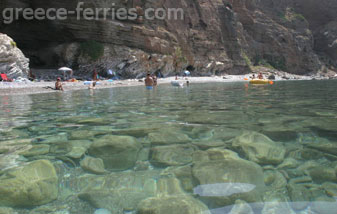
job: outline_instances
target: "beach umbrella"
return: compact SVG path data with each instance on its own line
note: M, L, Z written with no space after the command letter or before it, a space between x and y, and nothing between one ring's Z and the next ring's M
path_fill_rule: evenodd
M60 71L72 71L72 69L67 67L63 67L58 69Z

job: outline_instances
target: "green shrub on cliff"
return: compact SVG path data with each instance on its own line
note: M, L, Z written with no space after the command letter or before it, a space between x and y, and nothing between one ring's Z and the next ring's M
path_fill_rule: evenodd
M86 55L88 55L91 59L95 61L102 57L104 54L104 45L98 42L91 40L90 41L82 42L80 46L81 54Z
M252 63L250 59L246 53L243 53L242 56L245 61L246 65L250 67L252 66Z
M17 45L16 42L12 41L10 43L14 49L15 47L16 49Z
M254 65L257 66L263 66L271 69L275 69L285 71L286 69L286 62L284 58L283 57L279 57L267 55L262 58L263 57L258 56L255 58L255 62Z
M296 19L302 21L306 21L306 18L301 14L296 13L292 16Z

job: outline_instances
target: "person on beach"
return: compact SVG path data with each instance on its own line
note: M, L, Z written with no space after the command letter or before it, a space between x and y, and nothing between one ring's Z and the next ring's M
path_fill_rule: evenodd
M31 69L29 71L28 78L30 81L34 81L35 79L36 78Z
M98 79L98 73L95 68L93 72L93 78L92 76L93 81L97 81Z
M151 73L148 73L146 78L145 81L145 85L148 90L152 90L154 85L154 81L150 74Z
M64 91L63 86L61 80L61 78L57 78L57 80L55 84L55 90L57 90Z
M264 77L262 73L259 73L258 78L259 79L264 79Z

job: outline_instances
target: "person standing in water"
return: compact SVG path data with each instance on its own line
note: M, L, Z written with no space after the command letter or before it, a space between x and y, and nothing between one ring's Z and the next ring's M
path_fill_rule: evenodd
M152 90L154 85L154 81L150 74L151 73L148 73L146 78L145 81L145 85L148 90Z
M158 79L156 75L154 75L152 76L153 80L153 85L155 88L158 84Z

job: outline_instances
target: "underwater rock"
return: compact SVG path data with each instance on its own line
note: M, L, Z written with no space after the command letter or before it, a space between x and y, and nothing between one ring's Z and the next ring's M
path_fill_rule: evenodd
M7 148L0 148L0 154L4 154L9 152L10 150Z
M211 160L195 161L192 170L195 180L201 185L197 187L199 192L203 194L202 199L213 205L217 207L220 206L232 205L238 198L250 202L257 202L261 201L261 195L265 187L262 169L260 166L253 162L245 160L233 155L234 152L229 152L230 156L219 155L220 153L215 153L218 155L211 156ZM214 186L214 188L210 187Z
M246 132L233 140L233 147L243 152L246 157L250 160L263 165L270 164L277 164L281 163L284 159L285 154L286 150L282 144L273 141L266 136L255 132Z
M179 144L187 143L191 142L191 140L188 135L172 130L166 130L168 131L158 132L154 132L149 134L148 137L151 142L152 145L160 145Z
M241 159L238 155L238 154L230 150L219 148L213 148L206 151L196 151L193 155L193 161L196 162L204 162L217 160L221 160L236 159L241 160Z
M76 159L80 159L87 151L89 149L93 142L88 140L73 140L68 142L71 147L71 151L65 155L68 157Z
M210 214L206 205L205 205L200 201L190 196L186 195L182 195L178 196L168 196L156 197L143 200L139 205L137 210L137 214L171 214L174 210L174 214Z
M191 166L187 165L188 166L171 167L167 168L164 172L169 174L173 174L176 178L178 178L180 182L183 189L187 192L193 192L194 185L193 184L193 179L192 170Z
M328 153L333 155L337 155L337 143L324 142L320 142L318 143L314 143L306 144L307 147L318 150L322 152Z
M335 169L333 168L328 167L324 166L319 166L314 168L310 170L309 169L309 173L315 183L317 183L321 184L325 182L337 182L337 177L335 171Z
M114 129L112 130L112 134L119 135L132 136L137 138L140 137L144 137L148 136L148 134L156 131L160 128L156 127L131 127L133 128L123 129Z
M275 170L269 170L264 172L264 180L265 184L275 190L280 189L282 189L286 187L287 185L287 181L285 177L279 171Z
M48 135L44 136L40 136L34 139L33 141L34 143L49 144L55 144L68 142L68 140L67 135L63 133L63 134L56 135L50 136Z
M131 211L136 209L140 201L150 197L154 197L156 195L158 188L157 186L161 171L157 170L153 170L149 171L141 171L133 172L135 171L112 173L108 175L100 176L86 175L78 178L78 182L82 184L84 188L78 196L80 199L90 203L90 205L98 209L101 208L107 209L115 213L123 213L123 211ZM170 186L168 187L174 189L175 187Z
M335 198L331 198L326 196L320 196L322 197L315 198L315 199L312 206L311 205L312 210L316 213L327 214L335 214L337 209L337 202Z
M293 158L287 158L276 168L281 169L293 169L297 168L300 164L298 161Z
M97 133L92 131L86 130L78 130L76 131L72 131L70 134L69 139L72 140L89 140L93 138L94 138L95 134Z
M94 141L94 143L90 146L89 151L90 155L97 158L101 158L104 162L105 168L109 170L125 170L134 167L137 160L138 153L142 147L140 143L136 142L135 138L127 136L122 136L106 135Z
M193 146L187 144L185 145L173 145L165 146L153 147L151 150L151 163L156 166L162 167L163 166L175 166L184 165L192 162L192 156L196 148Z
M222 141L218 140L219 141L211 140L199 140L201 141L196 141L192 142L192 144L199 147L199 148L204 150L216 147L222 147L226 144Z
M290 198L293 203L291 205L293 209L298 210L302 210L306 208L309 204L312 199L311 196L310 190L305 187L304 185L298 184L289 183L288 187L287 185L289 196Z
M87 119L82 119L77 122L77 123L81 124L90 125L109 125L113 122L111 121L110 121L104 118L85 118Z
M62 142L64 143L52 144L51 143L50 148L49 153L55 155L64 155L70 152L72 149L71 145L67 142Z
M22 155L26 157L30 157L40 155L44 155L49 153L50 147L49 145L45 144L41 144L39 145L33 145L33 147L27 151L20 153L20 155Z
M0 206L27 207L41 205L46 204L56 199L58 195L58 178L55 169L53 165L50 161L44 160L39 160L37 161L31 162L24 166L9 170L3 175L0 178Z
M0 207L0 214L17 214L17 212L13 212L15 211L11 208L7 207Z
M289 204L288 202L278 201L280 200L276 200L271 202L266 202L262 210L261 214L297 214L292 209Z
M236 200L235 203L235 204L231 210L229 214L254 214L254 212L250 206L249 204L244 201L240 200Z
M326 182L322 184L322 186L326 192L327 195L331 197L337 197L337 185L336 183Z
M84 170L94 174L104 174L106 172L104 167L104 163L102 159L98 158L91 158L93 157L86 156L80 163L81 166Z

